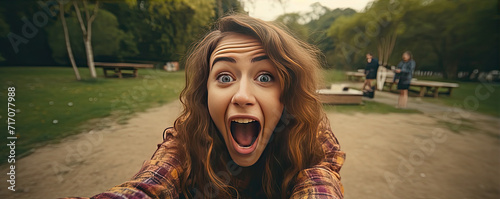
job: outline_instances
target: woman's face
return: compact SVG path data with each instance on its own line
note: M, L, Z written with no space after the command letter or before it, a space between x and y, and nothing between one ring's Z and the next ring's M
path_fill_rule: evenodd
M236 33L231 33L220 41L210 58L210 74L207 82L208 96L208 106L211 117L219 131L223 137L231 157L240 166L251 166L257 161L263 152L282 114L283 106L280 100L281 90L276 67L268 58L260 42L252 37Z
M404 53L402 56L402 59L406 61L410 60L410 55L408 53Z

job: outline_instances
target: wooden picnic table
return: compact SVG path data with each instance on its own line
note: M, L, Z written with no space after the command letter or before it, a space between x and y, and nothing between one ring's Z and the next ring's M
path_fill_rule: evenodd
M434 81L418 80L412 80L410 84L410 86L417 87L419 87L419 96L422 97L426 95L427 93L431 92L433 97L437 98L439 94L445 94L449 96L451 96L453 87L454 88L458 88L459 84L455 83L443 82ZM389 86L389 91L392 91L392 88L398 83L394 83L392 78L387 78L385 82L385 84ZM448 92L439 92L440 87L441 88L446 88Z
M139 68L154 68L154 64L149 64L129 63L116 63L100 62L96 62L94 63L96 67L101 67L103 68L104 76L107 77L115 77L122 78L125 76L137 77L138 76L138 72L137 72ZM132 71L132 73L124 73L121 71L125 71L126 70ZM112 71L115 72L109 75L108 76L108 71Z
M363 92L358 90L353 89L349 89L345 91L341 90L323 89L319 89L321 90L317 90L318 95L321 102L327 104L362 104L362 100Z
M346 74L349 80L360 81L362 81L365 76L366 76L364 72L359 72L350 71L346 72Z

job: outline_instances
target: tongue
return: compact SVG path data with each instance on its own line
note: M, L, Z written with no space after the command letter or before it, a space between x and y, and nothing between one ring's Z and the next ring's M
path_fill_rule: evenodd
M233 137L237 143L241 146L246 147L251 146L257 137L260 129L258 122L242 123L232 122L231 125L231 132Z

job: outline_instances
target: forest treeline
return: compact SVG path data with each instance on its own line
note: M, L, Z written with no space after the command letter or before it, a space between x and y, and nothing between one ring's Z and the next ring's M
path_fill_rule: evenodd
M0 60L2 65L71 65L66 48L62 19L59 14L63 11L72 50L77 64L85 66L87 61L85 44L83 40L84 35L78 14L82 19L84 28L88 29L87 22L94 17L91 21L91 39L94 61L152 61L175 61L180 59L191 43L207 30L212 22L225 12L242 12L242 6L238 0L217 0L221 5L217 7L214 0L177 0L173 1L145 0L106 1L68 0L51 0L47 1L33 0L24 0L22 1L0 1L0 43L2 47L0 51ZM76 13L75 3L79 7ZM62 10L59 3L63 3Z
M381 65L386 66L397 65L403 52L408 50L412 52L417 63L417 70L435 71L443 73L443 77L452 79L456 78L459 71L469 72L477 69L481 71L500 70L500 29L500 7L498 1L494 0L376 0L368 4L365 9L359 12L349 9L331 9L318 3L313 4L312 13L287 13L277 18L298 36L318 46L324 54L328 67L349 70L360 68L364 68L366 53L373 53L379 60Z
M21 65L40 66L54 65L71 66L70 53L73 57L77 66L88 66L90 49L93 61L128 62L156 62L177 61L181 59L190 45L206 32L214 20L228 13L243 12L243 3L239 0L126 0L122 1L68 0L27 0L23 1L0 1L0 65L9 66ZM498 1L494 0L376 0L369 3L366 8L358 12L350 8L338 9L330 9L331 5L311 4L311 11L303 13L286 13L276 18L276 22L286 27L296 36L317 46L324 55L324 67L351 70L364 67L364 55L370 51L379 59L381 65L388 66L397 64L403 51L409 50L413 52L419 70L425 70L442 72L445 78L456 78L458 71L471 71L477 69L481 71L498 70L500 66L499 33L500 15Z

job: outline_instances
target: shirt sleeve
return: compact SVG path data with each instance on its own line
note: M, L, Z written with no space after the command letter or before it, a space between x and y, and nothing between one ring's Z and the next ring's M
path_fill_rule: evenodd
M403 61L400 61L397 65L397 69L401 69L403 65Z
M311 199L330 198L340 199L343 198L343 186L340 181L341 178L339 172L345 160L345 153L340 150L340 146L330 127L328 119L325 116L319 127L318 138L322 145L325 155L324 159L318 164L310 168L300 171L297 177L297 183L293 189L291 198L307 198Z
M171 128L164 131L164 141L162 144L158 144L158 148L150 160L144 162L142 167L138 173L134 175L134 177L125 183L118 185L100 194L94 196L91 198L101 199L108 198L112 199L125 198L131 199L148 198L178 198L181 192L179 176L183 173L182 163L184 160L183 153L181 153L181 146L176 136L175 138L176 132Z
M416 67L416 63L413 59L412 61L411 59L410 68L411 73L413 73Z

